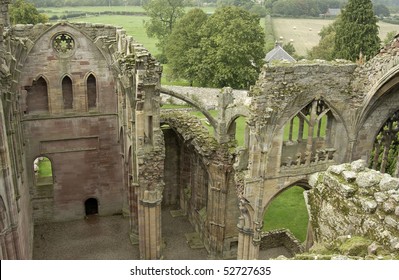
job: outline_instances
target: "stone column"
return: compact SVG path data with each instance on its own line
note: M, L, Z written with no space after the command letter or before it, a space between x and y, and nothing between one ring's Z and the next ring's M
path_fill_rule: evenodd
M226 213L228 185L227 178L228 167L222 164L216 163L212 163L208 170L210 174L212 185L210 185L208 192L209 197L208 198L207 213L209 224L209 245L210 253L213 257L218 258L223 258L224 241L226 217Z
M139 242L140 250L140 259L146 259L153 260L161 258L161 243L162 238L161 233L161 210L162 192L158 191L159 190L151 191L146 190L142 192L142 196L140 200L138 208L139 212L139 224L140 244Z
M244 201L241 199L240 204L241 217L239 218L239 222L237 226L239 230L237 260L250 260L258 258L259 250L260 240L255 233L252 223L251 211L249 209L250 206Z

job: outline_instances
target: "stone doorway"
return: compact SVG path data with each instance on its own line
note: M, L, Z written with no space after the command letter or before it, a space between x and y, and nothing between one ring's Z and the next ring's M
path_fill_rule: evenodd
M98 214L98 203L97 199L93 198L90 198L85 201L85 212L86 216Z

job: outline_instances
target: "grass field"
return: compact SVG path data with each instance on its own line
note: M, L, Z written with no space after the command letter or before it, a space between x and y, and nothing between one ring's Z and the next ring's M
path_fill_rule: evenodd
M264 231L267 231L275 229L281 229L285 228L290 230L296 238L303 242L306 238L308 221L308 215L303 195L304 189L298 186L294 186L283 192L274 199L269 206L264 217Z
M51 162L48 158L44 157L43 160L39 161L38 167L39 165L39 172L38 170L39 177L48 177L52 176L52 169Z
M322 28L324 26L328 25L333 22L333 20L323 19L302 19L280 18L273 18L273 23L276 39L282 37L284 44L290 42L291 39L298 55L305 56L312 47L317 45L320 39L318 33ZM390 23L379 22L378 24L380 28L380 36L381 40L385 39L387 33L391 31L397 31L399 34L399 25L389 24Z

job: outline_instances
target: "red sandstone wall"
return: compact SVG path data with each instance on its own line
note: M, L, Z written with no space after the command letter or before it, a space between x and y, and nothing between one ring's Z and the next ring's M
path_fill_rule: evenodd
M29 107L23 121L26 155L30 188L34 187L33 161L37 156L45 155L52 161L54 185L52 208L45 211L52 211L53 220L58 221L83 218L85 214L84 204L85 200L92 197L97 199L99 203L99 215L108 215L121 212L122 206L122 171L118 138L117 98L115 93L114 78L106 59L92 41L82 33L67 25L58 25L48 31L37 40L26 60L22 71L19 85L22 93L26 86L31 86L33 80L41 76L46 79L48 88L49 112L41 113L30 113ZM52 41L55 35L62 33L69 34L74 40L74 48L67 54L61 54L54 50ZM89 74L95 75L97 87L97 108L88 110L87 91L86 81ZM62 80L66 75L71 78L73 94L73 109L64 110L62 88Z

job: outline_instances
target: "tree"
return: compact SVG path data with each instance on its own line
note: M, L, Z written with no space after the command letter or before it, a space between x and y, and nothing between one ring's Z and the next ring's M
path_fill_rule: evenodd
M221 87L229 86L235 88L247 88L256 81L265 55L264 49L265 39L264 31L260 25L259 21L259 17L241 8L231 6L217 9L214 14L210 16L200 31L201 40L198 48L193 54L197 62L196 76L194 80L199 81L201 85Z
M380 47L380 40L378 36L378 30L377 19L374 14L371 0L350 0L342 11L340 18L340 22L337 26L336 31L334 51L334 56L338 58L346 59L354 61L359 57L360 53L367 58L374 56L378 51Z
M31 3L29 3L24 0L15 0L12 4L10 8L10 15L11 23L14 24L31 24L44 23L48 21L48 20L47 16L39 13L35 6Z
M397 34L397 32L395 31L391 31L387 33L386 36L383 41L383 45L387 45L391 43L394 39Z
M164 47L166 43L167 38L172 32L174 26L177 20L184 15L184 0L149 0L143 7L147 13L151 20L143 22L147 33L148 37L156 37L158 40L157 48L161 50L162 54L164 54Z
M329 61L335 59L334 54L335 38L336 32L336 28L339 22L339 18L336 18L338 19L331 24L322 28L319 35L321 37L318 45L312 48L308 53L308 58L311 59L321 59Z
M168 39L165 48L165 52L168 62L168 64L175 78L183 78L189 80L191 85L195 76L196 67L195 54L198 50L201 39L199 31L207 20L207 15L202 9L192 9L178 21Z

